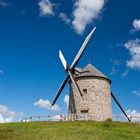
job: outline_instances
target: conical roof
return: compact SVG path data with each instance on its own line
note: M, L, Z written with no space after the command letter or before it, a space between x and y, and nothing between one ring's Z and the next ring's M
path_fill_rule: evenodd
M99 77L104 78L110 81L111 83L111 80L96 68L91 64L88 64L87 66L82 69L81 68L80 74L76 75L76 78L85 77Z

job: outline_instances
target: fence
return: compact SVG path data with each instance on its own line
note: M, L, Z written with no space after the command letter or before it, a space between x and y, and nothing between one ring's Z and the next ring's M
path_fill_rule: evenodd
M76 114L66 114L62 115L54 115L50 116L52 115L44 116L32 116L28 118L23 118L22 117L21 122L25 122L38 121L72 121L85 120L89 120L88 116L80 116Z
M22 117L21 122L25 122L38 121L75 121L86 120L90 120L89 116L88 115L84 116L80 116L76 114L66 114L62 115L56 115L40 116L32 116L28 118L23 118ZM123 122L127 121L126 117L124 115L120 114L121 115L112 115L112 120L115 121L123 121ZM132 122L136 122L140 123L140 116L132 115L128 115L128 116Z
M121 115L114 115L112 116L112 120L117 121L127 121L126 117L124 115L120 114ZM128 116L131 121L132 122L136 122L140 123L140 115L129 115L128 113Z

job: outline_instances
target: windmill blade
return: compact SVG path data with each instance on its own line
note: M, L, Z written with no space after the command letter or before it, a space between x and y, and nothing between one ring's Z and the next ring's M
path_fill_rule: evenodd
M83 44L75 58L70 68L71 69L73 69L76 65L81 57L81 56L83 53L86 47L89 42L89 41L93 34L96 28L96 26L90 33L85 40ZM70 74L70 75L67 75L63 81L58 91L57 92L57 93L51 105L52 106L55 104L63 89L68 81L70 77L71 74L71 78L72 78L71 81L73 79L71 73ZM62 54L63 53L58 54L60 55L61 60L63 63L61 64L64 64L64 68L68 68L66 65L65 59L64 58Z
M67 63L60 49L59 52L59 57L63 65L65 70L69 69L68 68Z
M82 96L83 96L77 83L71 71L69 70L68 69L68 73L73 84L77 92L78 93L81 100L83 102Z
M129 118L123 109L120 104L117 100L115 96L114 96L112 92L111 91L111 95L112 97L115 101L123 113L125 115L129 122L131 122L130 118Z
M68 74L63 81L57 92L57 93L51 105L52 106L55 104L63 89L68 81L70 77Z
M76 56L70 68L71 69L73 69L77 64L83 53L91 38L96 28L95 26L94 28L89 34L86 38L82 46Z

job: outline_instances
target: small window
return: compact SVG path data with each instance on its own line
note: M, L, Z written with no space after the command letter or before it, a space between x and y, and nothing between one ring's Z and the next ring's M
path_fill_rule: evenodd
M81 110L81 113L88 113L88 110Z
M83 89L83 93L86 94L87 94L87 89Z

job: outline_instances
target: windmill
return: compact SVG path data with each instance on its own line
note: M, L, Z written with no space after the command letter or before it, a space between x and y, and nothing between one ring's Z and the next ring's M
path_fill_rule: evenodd
M59 51L59 56L62 63L67 74L64 79L56 94L56 95L51 105L52 106L55 104L61 93L68 81L70 81L70 93L71 93L69 105L69 113L83 113L85 114L90 112L91 116L92 116L91 119L96 120L104 120L110 118L112 118L111 101L110 97L111 98L112 97L116 103L128 120L129 122L131 121L116 98L110 90L110 88L111 80L110 80L97 69L91 65L90 64L83 70L77 69L76 66L79 61L89 42L91 38L95 31L96 27L89 33L89 34L86 38L80 49L72 63L70 67L68 65L61 51ZM87 88L83 89L81 85L85 86L89 87L89 85L91 85L92 89L92 91L96 93L96 97L95 94L90 98L86 102L88 105L87 109L82 109L81 111L81 106L86 106L85 104L85 97L88 95L85 95L87 92ZM98 82L102 82L105 87L106 87L108 94L103 96L104 92L107 92L105 91L100 91L102 90L95 85L102 85ZM85 77L88 78L88 79L92 77L92 81L91 79L89 84L87 79L85 81ZM80 78L84 78L84 81L85 85L81 82ZM93 100L91 98L96 98L95 103L97 104L93 104ZM96 84L96 82L99 83L94 85L94 81ZM98 97L98 94L100 94L100 97ZM89 89L91 92L91 89L88 88L88 91ZM89 106L89 104L90 100L91 102ZM96 101L98 99L99 100L98 102ZM101 101L102 103L102 104L100 103ZM80 110L81 112L78 111ZM102 97L102 101L101 99Z

